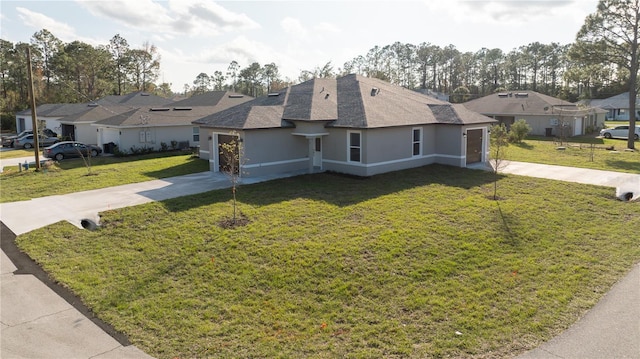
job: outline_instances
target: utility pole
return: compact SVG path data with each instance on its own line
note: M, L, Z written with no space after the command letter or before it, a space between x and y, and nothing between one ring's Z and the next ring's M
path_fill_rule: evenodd
M39 148L39 133L37 123L36 104L32 70L31 55L30 47L27 47L28 78L29 84L29 89L31 106L32 122L34 145L35 161L36 171L40 171Z

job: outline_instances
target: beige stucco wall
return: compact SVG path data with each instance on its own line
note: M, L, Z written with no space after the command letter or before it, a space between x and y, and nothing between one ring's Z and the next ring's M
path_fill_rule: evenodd
M360 176L370 176L382 173L438 163L456 166L466 166L466 142L463 135L465 127L454 125L434 125L355 130L342 128L321 128L304 127L299 125L295 128L287 128L243 131L239 133L242 139L244 148L243 176L250 177L286 172L312 170L313 135L322 137L322 171L332 171ZM209 160L211 170L216 172L218 163L217 154L217 134L229 134L230 130L222 129L202 129L200 135L213 138L208 147L208 153L200 157ZM348 162L347 157L348 136L351 131L361 132L362 162ZM412 152L412 132L414 128L422 128L422 154L415 156ZM486 132L488 125L482 126L467 126L467 128L482 128Z
M145 148L152 148L155 150L160 150L163 142L171 149L171 141L177 141L178 143L188 141L189 143L189 147L194 147L198 145L198 143L193 141L193 130L191 125L186 126L154 127L119 128L120 137L119 142L119 147L121 151L129 151L134 146L137 148L147 147ZM145 137L144 141L141 141L140 136L141 131L148 131L152 134L150 140Z

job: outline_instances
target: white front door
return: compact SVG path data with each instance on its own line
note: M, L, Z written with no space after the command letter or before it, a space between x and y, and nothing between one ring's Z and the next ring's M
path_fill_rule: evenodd
M315 141L314 145L313 166L316 167L322 168L322 138L320 137L316 137L314 141Z

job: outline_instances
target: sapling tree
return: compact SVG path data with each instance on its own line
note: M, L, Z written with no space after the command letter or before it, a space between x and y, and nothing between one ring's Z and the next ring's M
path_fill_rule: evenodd
M494 188L493 199L498 200L497 192L498 172L506 166L506 150L509 143L509 133L504 123L501 124L492 126L491 128L490 143L491 147L490 151L491 155L490 162L492 166L494 175Z
M230 134L231 140L219 144L219 151L220 159L223 164L220 169L229 179L231 183L232 196L233 214L231 225L236 227L237 223L237 203L236 196L237 188L239 185L241 177L242 165L244 160L244 155L243 146L238 133L234 131Z

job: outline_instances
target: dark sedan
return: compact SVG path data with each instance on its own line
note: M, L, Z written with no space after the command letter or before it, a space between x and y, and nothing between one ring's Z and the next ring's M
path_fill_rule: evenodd
M93 145L87 145L83 143L72 141L63 141L48 147L43 150L43 156L47 158L52 158L59 161L66 158L89 156L95 157L102 153L102 149L100 147Z

